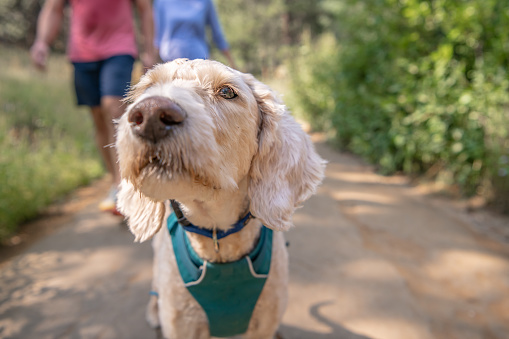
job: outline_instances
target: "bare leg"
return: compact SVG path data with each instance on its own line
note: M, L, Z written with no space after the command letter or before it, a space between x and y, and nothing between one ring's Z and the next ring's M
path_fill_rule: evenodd
M110 115L105 112L101 105L95 107L91 107L91 111L95 127L95 138L96 144L100 152L106 167L112 177L113 185L118 185L120 181L118 166L116 159L116 154L114 148L110 146L114 143L114 126Z
M110 145L114 146L115 140L116 129L113 123L113 119L117 119L121 117L124 112L125 108L121 100L121 97L111 96L106 96L101 99L101 107L105 113L105 117L108 121L108 137ZM109 147L112 171L112 175L114 184L117 185L120 183L120 175L116 151L114 147Z
M124 108L121 101L121 97L111 96L106 96L101 99L101 106L91 107L91 111L94 122L96 135L95 137L97 146L100 151L106 167L112 177L113 185L118 185L120 182L120 177L116 153L114 148L115 138L115 128L113 120L118 118L124 113Z

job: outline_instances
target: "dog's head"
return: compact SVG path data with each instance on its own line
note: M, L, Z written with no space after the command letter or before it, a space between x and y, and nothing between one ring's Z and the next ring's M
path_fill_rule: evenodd
M164 220L164 201L209 190L236 190L240 181L247 177L249 181L248 191L251 213L260 219L266 226L278 230L285 230L292 226L291 217L295 209L313 194L323 177L324 162L317 154L308 137L269 88L250 75L239 72L213 61L181 59L153 67L132 89L129 98L132 103L119 121L116 145L119 159L122 181L118 204L120 211L129 218L129 224L137 239L143 241L157 232Z

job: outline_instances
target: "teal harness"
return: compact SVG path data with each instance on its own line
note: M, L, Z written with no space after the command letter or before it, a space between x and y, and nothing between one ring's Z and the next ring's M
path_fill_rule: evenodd
M205 311L209 322L210 336L221 337L228 337L241 334L246 332L255 306L267 278L270 268L272 249L272 241L273 233L271 229L262 226L259 240L253 251L238 261L226 263L212 263L202 260L193 249L185 232L178 222L174 212L168 218L167 223L178 267L185 286Z

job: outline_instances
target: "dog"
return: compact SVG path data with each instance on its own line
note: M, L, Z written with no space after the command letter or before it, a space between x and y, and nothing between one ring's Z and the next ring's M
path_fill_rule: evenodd
M292 227L292 216L295 210L316 191L323 178L325 162L316 152L309 138L273 91L253 76L230 68L216 61L179 59L158 65L146 73L130 90L127 100L129 104L124 114L117 122L116 146L122 179L117 204L137 242L142 242L153 237L154 260L152 290L147 309L147 320L152 327L160 327L165 338L193 338L226 337L241 334L245 338L271 338L275 336L287 304L288 256L283 232ZM211 282L200 293L192 289L213 275L223 276L223 272L213 270L236 265L230 278ZM197 264L187 274L181 260ZM265 257L265 268L254 267L259 256ZM227 285L238 278L241 284L237 288ZM179 257L178 251L191 256L192 260ZM240 320L242 311L248 315ZM191 273L197 276L185 278ZM258 251L254 260L253 251Z

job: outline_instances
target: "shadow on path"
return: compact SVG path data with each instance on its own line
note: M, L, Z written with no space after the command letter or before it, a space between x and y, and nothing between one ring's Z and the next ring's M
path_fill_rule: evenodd
M335 303L331 300L329 301L325 301L315 304L310 308L309 312L312 317L320 323L329 327L329 332L327 333L320 332L304 329L289 325L282 324L277 332L281 333L283 339L371 339L373 338L354 333L326 318L319 311L320 307L329 305Z

